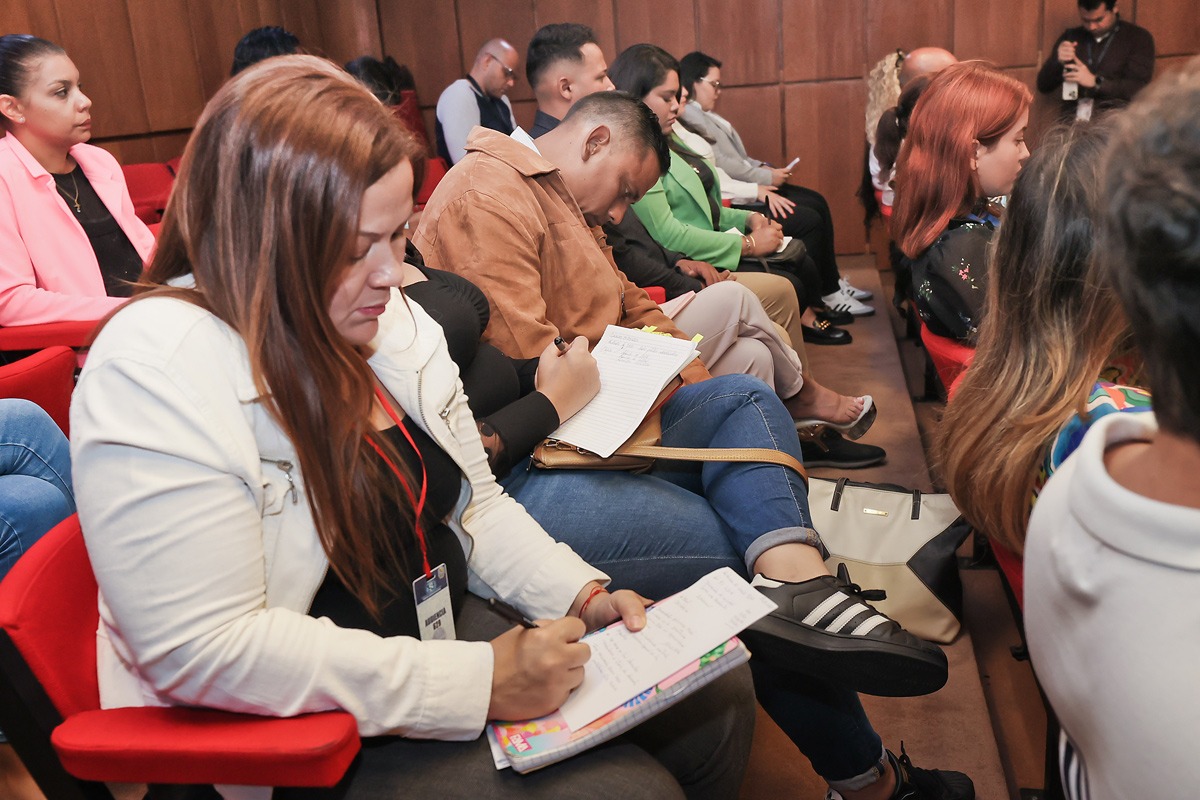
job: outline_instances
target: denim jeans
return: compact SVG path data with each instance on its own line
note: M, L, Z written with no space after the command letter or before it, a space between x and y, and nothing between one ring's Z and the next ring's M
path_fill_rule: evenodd
M72 491L68 442L63 433L45 412L33 402L17 399L1 399L0 404L0 577L6 574L21 555L48 530L76 510Z
M37 404L21 399L0 399L0 579L7 574L20 556L52 527L75 511L67 438L49 416ZM7 741L1 731L0 742Z
M536 469L526 459L500 483L556 539L567 543L584 559L611 575L615 587L630 588L656 600L680 590L713 570L727 565L746 576L758 555L770 547L787 542L821 543L812 531L805 485L787 468L760 463L658 461L648 475L619 472ZM854 692L753 662L755 686L761 704L827 781L839 783L866 776L879 762L882 746ZM793 422L775 393L755 377L730 374L681 388L662 409L663 445L686 447L767 447L802 458Z

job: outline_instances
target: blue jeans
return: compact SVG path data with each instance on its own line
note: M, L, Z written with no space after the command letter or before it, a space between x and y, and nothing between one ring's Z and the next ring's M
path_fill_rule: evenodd
M47 531L75 511L71 480L68 441L53 420L36 404L22 399L0 399L0 580L4 577L23 553ZM0 743L7 740L0 731Z
M656 599L674 593L724 565L746 576L761 552L780 544L798 541L822 547L811 526L805 485L790 469L762 463L658 461L648 475L619 472L536 469L526 459L500 482L554 538L570 545L581 557L609 574L616 585ZM878 763L882 747L854 692L775 670L770 665L753 662L759 701L826 780L840 783L866 774ZM663 445L683 447L763 447L783 451L802 459L793 421L774 392L759 379L744 375L728 375L680 388L662 410Z

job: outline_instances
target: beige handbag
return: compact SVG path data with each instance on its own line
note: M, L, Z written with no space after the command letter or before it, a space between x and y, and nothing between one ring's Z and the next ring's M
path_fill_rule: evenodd
M838 564L845 563L854 582L865 588L886 590L887 598L872 604L917 636L939 643L953 642L962 626L962 585L955 553L971 530L947 494L924 493L895 486L813 478L809 483L809 503L814 525L831 555L826 563L835 574Z

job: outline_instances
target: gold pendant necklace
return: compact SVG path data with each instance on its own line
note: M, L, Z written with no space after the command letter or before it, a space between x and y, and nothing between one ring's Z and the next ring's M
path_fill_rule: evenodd
M83 213L79 201L79 194L80 192L75 175L74 169L70 174L74 191L74 197L70 196L56 180L56 186L65 198L69 200L74 207L76 215Z

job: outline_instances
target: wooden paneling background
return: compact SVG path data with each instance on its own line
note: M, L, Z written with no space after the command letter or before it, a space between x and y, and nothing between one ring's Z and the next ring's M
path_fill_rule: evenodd
M866 73L879 58L897 48L942 45L964 58L988 58L1032 86L1034 72L1062 29L1077 22L1076 0L624 0L281 0L4 0L0 5L0 32L32 32L62 44L79 66L86 91L93 97L96 140L124 161L164 160L178 154L206 100L226 78L235 42L247 29L275 23L294 31L309 50L343 62L365 53L392 56L412 69L429 124L439 91L466 71L477 48L491 36L505 36L522 51L536 28L549 22L576 21L592 25L609 60L625 47L644 40L661 45L678 57L698 47L724 61L721 112L735 123L753 155L779 164L801 155L797 179L825 193L836 216L839 251L860 253L866 248L860 209L854 195L860 170ZM1123 16L1149 28L1157 40L1160 70L1177 67L1200 50L1200 18L1194 0L1119 0ZM520 122L529 126L535 112L532 94L522 78L511 95ZM1034 138L1053 116L1054 102L1039 96L1033 117Z

